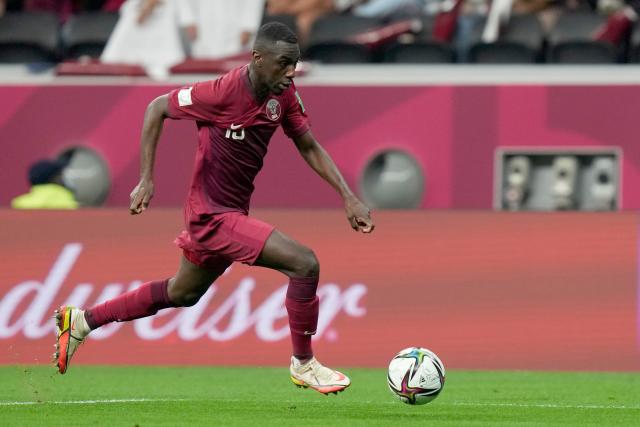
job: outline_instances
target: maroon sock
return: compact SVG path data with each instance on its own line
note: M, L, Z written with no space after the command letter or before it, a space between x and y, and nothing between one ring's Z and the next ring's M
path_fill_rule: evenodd
M89 327L93 330L108 323L126 321L149 316L154 314L161 309L176 306L169 300L168 293L168 280L145 283L136 289L125 293L117 297L95 306L85 311L85 318Z
M311 336L316 333L319 311L319 300L316 294L316 290L318 283L318 277L311 277L309 278L291 278L287 291L285 303L289 318L289 323L293 348L293 355L297 358L302 360L310 358L313 356L311 341Z

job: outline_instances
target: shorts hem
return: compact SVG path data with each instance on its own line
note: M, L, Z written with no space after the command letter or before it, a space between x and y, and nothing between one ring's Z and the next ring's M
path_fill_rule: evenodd
M256 253L256 255L246 262L246 264L251 265L255 265L255 264L262 253L267 241L275 229L275 227L271 227L270 229L263 239L261 239L261 244L259 248Z

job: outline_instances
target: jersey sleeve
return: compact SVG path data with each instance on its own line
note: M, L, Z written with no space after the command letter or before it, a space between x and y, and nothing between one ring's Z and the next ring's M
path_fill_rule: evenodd
M294 95L290 96L289 100L282 123L283 130L288 137L293 139L306 133L310 128L309 120L303 103L295 87L293 88Z
M181 119L212 122L215 118L220 104L219 85L217 80L211 81L200 82L193 85L173 90L169 93L168 110L168 116L172 119Z

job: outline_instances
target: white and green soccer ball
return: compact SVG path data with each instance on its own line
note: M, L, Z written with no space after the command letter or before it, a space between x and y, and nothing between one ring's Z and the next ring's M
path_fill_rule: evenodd
M443 364L436 354L426 348L412 347L401 351L390 361L388 372L388 386L392 393L403 402L412 405L420 405L428 403L435 399L443 389L445 381L445 369Z

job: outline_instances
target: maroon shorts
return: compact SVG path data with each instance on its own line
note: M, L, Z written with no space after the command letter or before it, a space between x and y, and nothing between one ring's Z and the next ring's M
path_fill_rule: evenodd
M214 270L224 270L234 262L240 262L251 265L255 263L274 227L264 222L246 215L240 212L226 212L212 215L197 215L193 214L186 220L187 230L182 232L175 242L183 251L185 257L191 262L203 268Z

